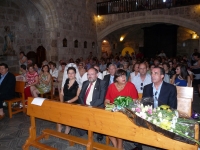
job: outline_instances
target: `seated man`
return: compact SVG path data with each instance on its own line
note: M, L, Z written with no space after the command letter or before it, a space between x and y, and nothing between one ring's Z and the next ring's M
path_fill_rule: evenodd
M157 106L164 105L162 104L168 105L172 108L177 109L177 91L175 86L171 84L167 83L164 81L163 81L165 73L164 69L160 67L155 67L154 69L153 67L151 74L151 78L153 83L149 84L145 86L144 87L143 93L143 97L153 97L154 101L154 108L159 107ZM142 150L142 146L141 144L135 143L136 147L132 150Z
M167 83L163 81L165 73L164 69L160 67L156 67L152 69L151 78L153 83L149 84L144 87L143 93L143 97L153 97L154 99L154 108L159 107L157 106L164 105L162 104L168 105L172 108L177 109L177 93L176 88L174 85Z
M0 66L0 74L1 72L0 79L0 121L5 115L3 111L3 102L4 100L8 100L14 98L15 96L15 87L16 81L15 77L12 73L8 72L8 65L4 63L1 63Z
M97 107L104 108L104 103L106 91L106 82L98 78L98 70L94 68L90 68L87 73L88 80L83 82L82 88L79 97L79 102L80 104L92 106ZM101 141L103 138L104 137L100 134L98 134L97 139L99 141ZM78 131L80 135L83 135L87 132L83 130L78 130Z

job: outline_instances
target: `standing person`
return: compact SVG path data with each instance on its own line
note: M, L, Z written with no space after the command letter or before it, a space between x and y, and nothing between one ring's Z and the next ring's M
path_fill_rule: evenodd
M108 70L110 74L108 74L104 76L103 80L106 81L106 87L107 87L114 82L114 76L117 69L116 65L114 64L110 64L108 68Z
M165 73L164 69L159 67L156 67L152 69L151 77L152 79L152 83L145 86L144 87L143 93L143 97L153 97L154 101L154 108L156 108L161 105L166 104L164 105L168 105L172 108L177 109L177 91L175 86L171 84L167 83L163 81ZM135 143L136 147L132 150L142 150L142 145L137 143Z
M129 81L132 82L133 82L134 77L136 77L139 73L139 66L140 64L139 63L135 63L133 67L134 72L130 73Z
M194 65L190 67L192 69L192 73L193 72L195 77L194 78L193 82L194 86L195 84L198 86L199 94L200 96L200 54L197 52L193 54L193 57L196 62L195 64L194 62Z
M88 79L87 81L83 82L82 88L79 96L79 100L80 104L92 106L97 107L104 108L104 102L106 91L106 82L102 80L98 79L98 70L94 68L90 68L88 71L87 75ZM100 141L103 139L103 135L99 134L98 133L97 140ZM80 135L84 135L86 132L87 131L79 130Z
M64 86L65 87L61 89L60 97L60 101L62 102L69 103L78 103L78 97L80 93L80 90L78 82L76 80L76 69L73 67L69 67L67 70L68 77L65 82ZM68 125L67 127L66 125L65 134L69 134L71 128ZM62 126L61 124L58 124L58 132L61 132Z
M176 69L176 73L177 74L173 75L172 79L171 84L173 84L177 86L185 86L183 87L187 86L190 87L191 85L191 80L187 70L185 66L183 65L178 65Z
M42 68L41 73L39 76L39 81L37 85L34 85L30 87L31 93L33 97L38 97L38 94L44 94L50 92L50 91L52 87L51 86L51 76L49 72L49 67L48 65L44 65Z
M135 86L138 92L139 93L143 93L143 89L145 85L152 83L151 78L151 77L147 72L147 68L145 63L141 63L139 66L139 74L133 78L132 82Z
M3 111L3 102L4 100L8 100L14 98L15 96L15 90L16 80L14 75L8 71L8 65L4 63L1 63L0 66L0 75L1 73L0 78L0 120L4 118L5 116L4 112Z
M27 100L28 97L32 97L31 90L30 92L30 87L33 86L37 85L39 80L38 78L38 74L34 69L33 65L30 65L27 67L28 71L26 75L26 83L24 91L25 96L25 100Z
M62 62L64 63L61 63L61 69L58 74L58 80L57 78L58 86L58 91L60 95L62 84L63 76L66 64L67 63Z
M20 52L19 57L20 58L19 63L20 66L23 65L27 66L27 57L26 57L24 52Z
M132 98L133 99L137 99L138 97L138 95L137 91L135 87L131 82L127 82L126 78L127 74L127 72L126 71L122 69L118 69L115 74L114 77L114 83L111 84L108 88L107 93L105 99L105 104L109 103L113 103L115 98L117 98L119 96L128 96ZM122 139L113 137L109 137L114 147L119 148L117 149L123 150L123 143Z

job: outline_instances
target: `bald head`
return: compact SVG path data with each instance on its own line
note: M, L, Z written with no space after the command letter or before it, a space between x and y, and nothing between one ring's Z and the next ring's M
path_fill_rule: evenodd
M147 67L145 63L141 63L139 66L139 71L140 75L146 75L147 71Z
M98 70L94 68L90 68L87 73L87 75L89 82L95 82L97 80L98 76Z

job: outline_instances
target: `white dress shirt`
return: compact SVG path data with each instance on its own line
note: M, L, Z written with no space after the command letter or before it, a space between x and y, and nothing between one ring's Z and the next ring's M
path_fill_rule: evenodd
M151 76L147 73L145 78L143 82L141 79L140 74L139 74L133 78L133 81L131 81L135 86L138 92L139 93L143 93L144 86L149 84L152 83ZM144 85L141 85L142 84Z
M58 69L56 67L53 72L51 68L50 71L51 76L57 78L58 76Z
M136 75L135 76L135 72L131 72L133 73L130 73L131 82L133 83L133 81L134 77L138 75L139 75L139 73Z
M90 105L90 103L92 100L94 88L95 87L96 81L95 82L94 81L92 85L89 93L86 100L86 105ZM88 89L90 85L90 83L87 88ZM86 91L87 91L87 90L86 89Z

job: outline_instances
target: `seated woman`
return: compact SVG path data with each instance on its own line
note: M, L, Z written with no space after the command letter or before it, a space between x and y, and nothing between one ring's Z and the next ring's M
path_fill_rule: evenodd
M187 70L185 66L183 65L178 65L176 68L176 73L177 74L173 75L172 79L171 84L173 84L177 86L186 86L190 87L191 85L191 80Z
M49 72L49 67L48 65L44 65L42 68L41 73L39 76L39 84L35 85L36 86L31 86L31 92L33 97L38 97L38 94L42 94L47 93L51 90L51 76Z
M61 90L60 96L60 100L61 102L70 103L77 103L78 97L80 93L80 90L79 85L76 80L76 69L74 67L70 67L67 69L67 73L68 77L65 82L64 86ZM71 128L68 126L66 126L65 133L68 134L69 134ZM58 124L58 132L61 132L62 127L61 124Z
M105 99L105 104L109 103L113 103L115 98L119 96L128 96L132 98L133 99L137 99L138 97L138 93L135 87L131 82L127 82L126 79L126 71L122 69L118 69L114 76L114 83L111 84L108 88L107 93ZM109 137L114 147L118 148L119 149L123 149L123 143L122 139L117 138L113 137Z
M25 97L25 99L26 101L28 97L32 97L32 95L30 89L31 86L34 86L38 84L38 73L34 70L34 66L32 65L30 65L27 67L28 71L26 75L26 83L24 91Z

